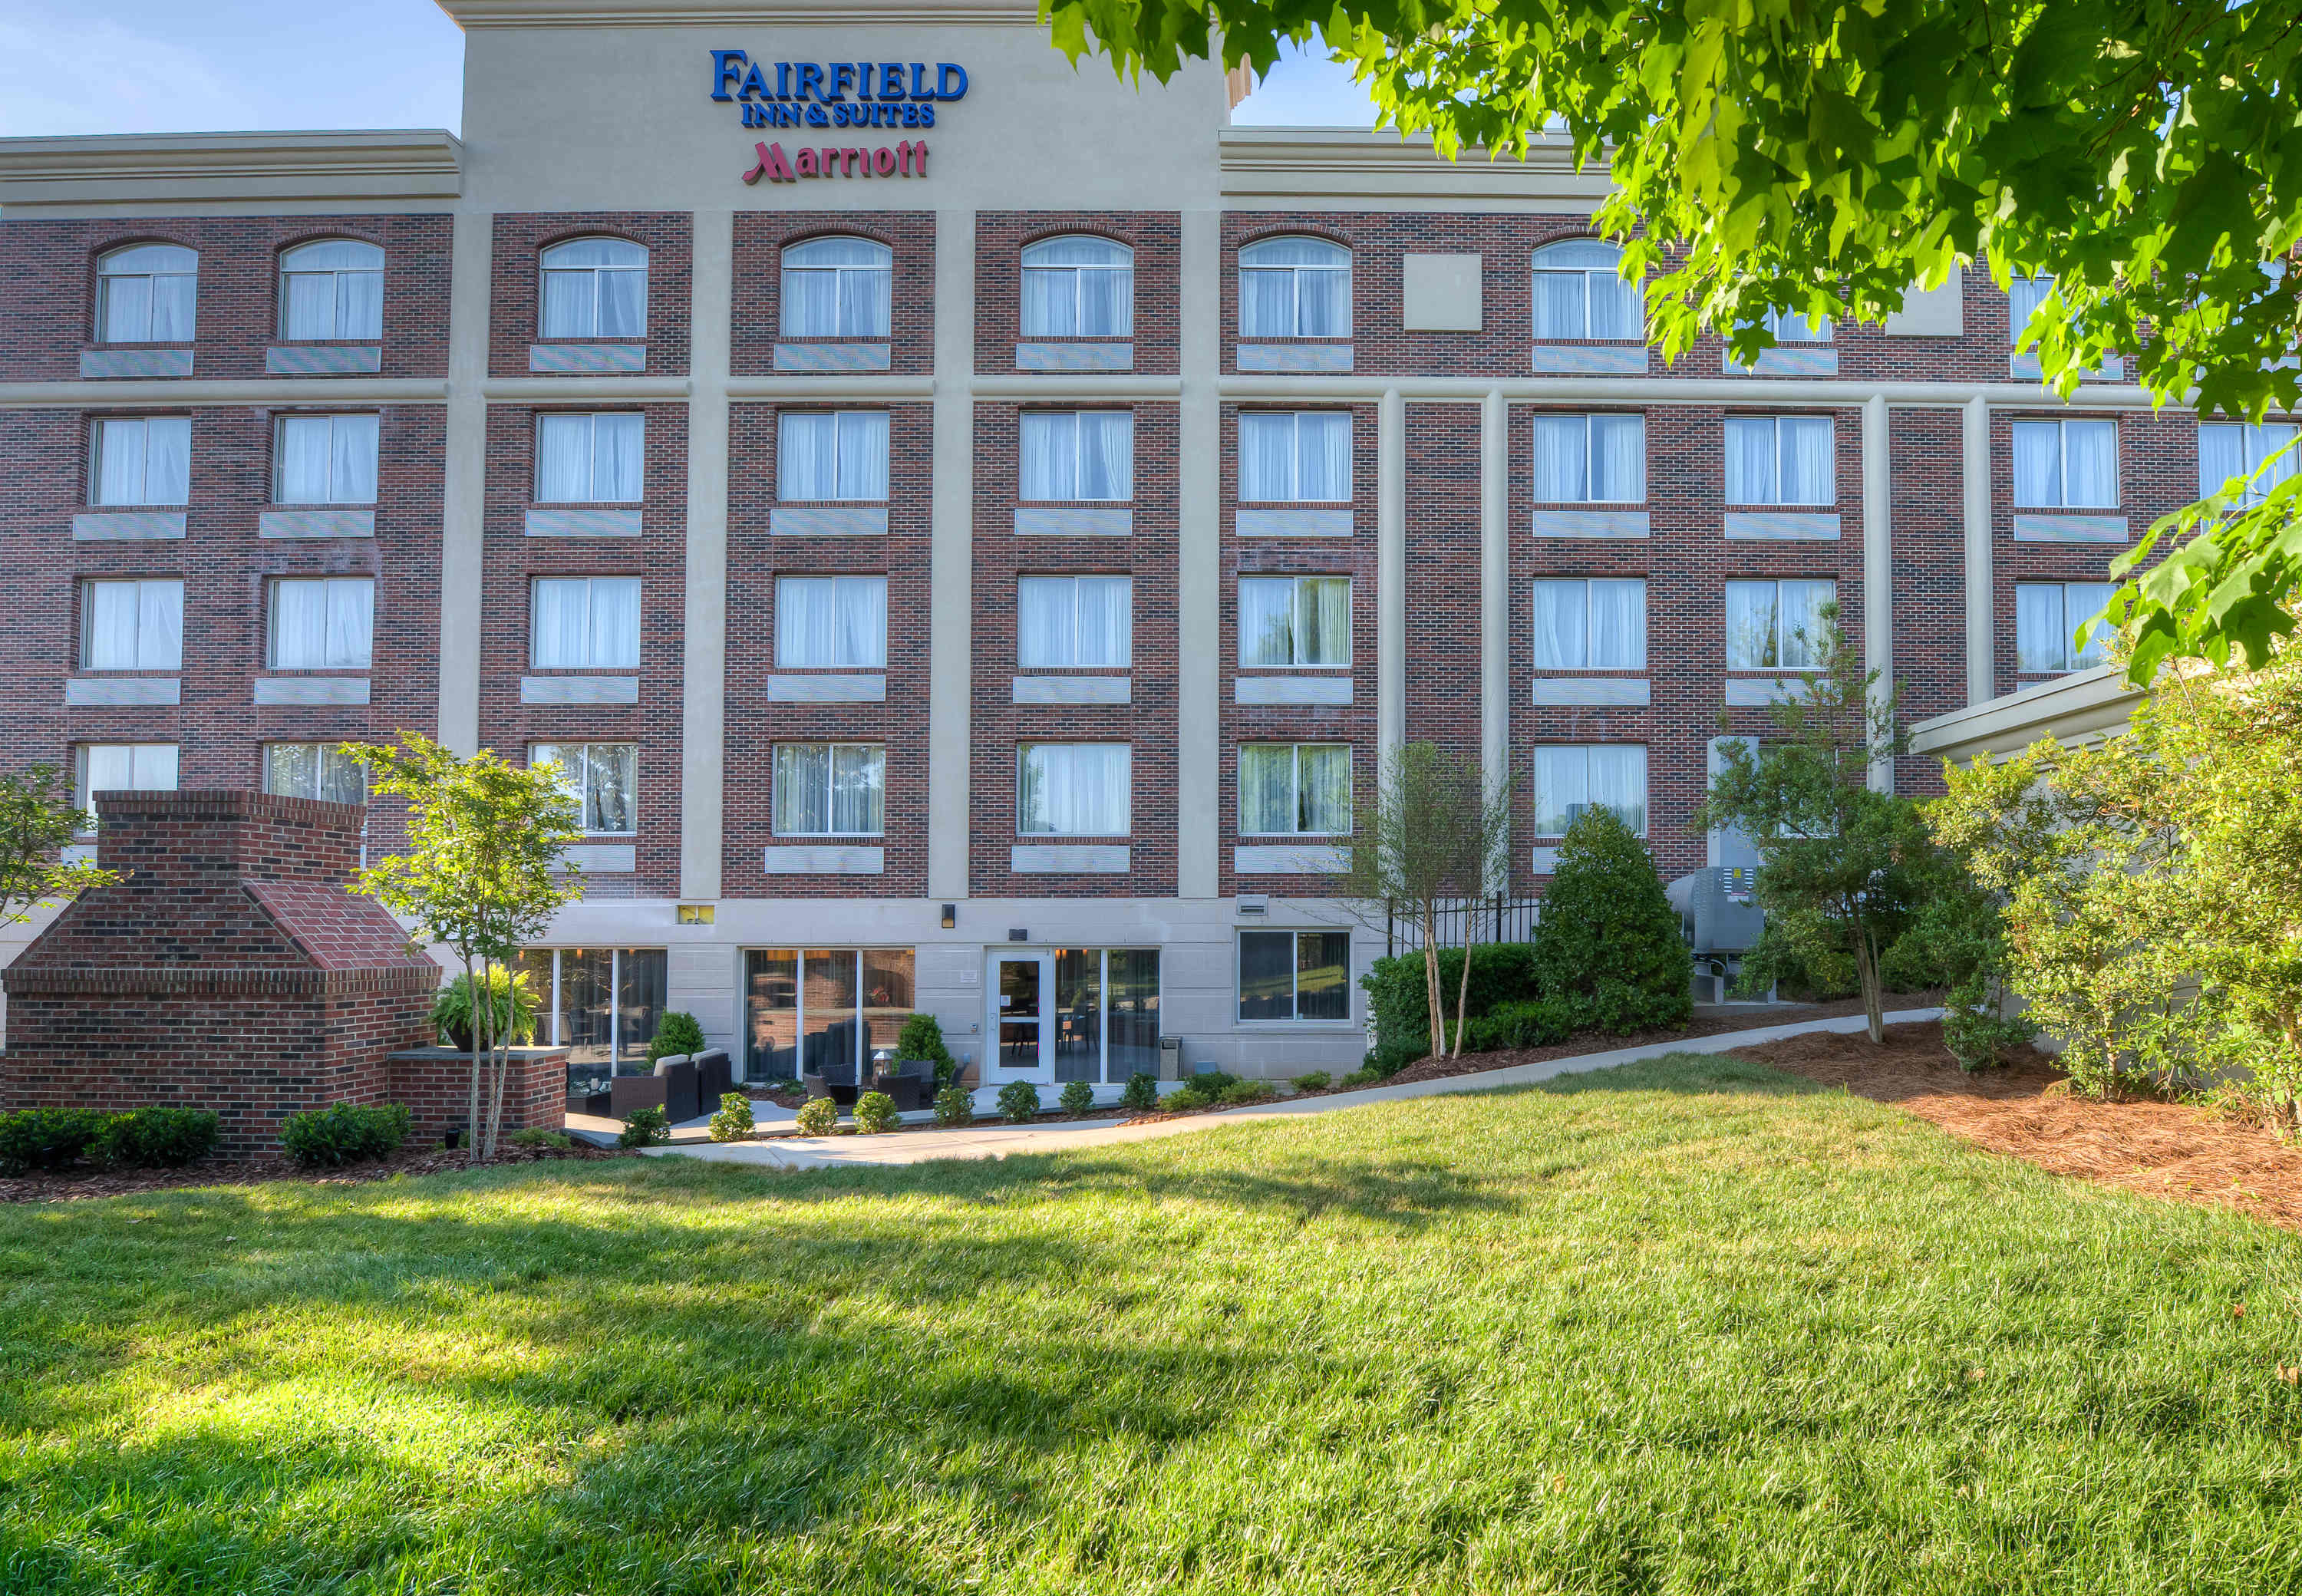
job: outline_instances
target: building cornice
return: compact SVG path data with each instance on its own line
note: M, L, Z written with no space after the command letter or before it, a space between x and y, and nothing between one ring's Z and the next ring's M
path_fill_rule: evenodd
M462 194L462 143L443 130L405 130L205 133L0 139L0 206L15 211L44 207L234 203L251 200L296 201L455 199Z
M1563 139L1536 139L1523 160L1474 147L1446 160L1426 134L1402 139L1395 132L1234 126L1220 133L1221 183L1225 205L1237 208L1297 204L1368 204L1378 207L1459 208L1466 204L1556 205L1576 210L1592 209L1609 192L1609 172L1602 162L1577 170L1572 146Z
M465 30L490 29L729 27L748 25L1038 26L1038 7L1029 0L754 0L751 3L707 0L437 0L443 11Z

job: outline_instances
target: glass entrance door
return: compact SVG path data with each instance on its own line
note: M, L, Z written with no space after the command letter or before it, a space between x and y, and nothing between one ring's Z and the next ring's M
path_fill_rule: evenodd
M991 1072L997 1080L1053 1080L1047 1029L1050 1010L1049 956L1044 953L1003 954L992 956L990 1022L996 1027L996 1046Z

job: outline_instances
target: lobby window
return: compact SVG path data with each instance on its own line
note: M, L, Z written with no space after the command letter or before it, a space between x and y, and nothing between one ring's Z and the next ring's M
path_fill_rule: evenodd
M2087 669L2106 662L2107 624L2092 630L2082 651L2075 643L2077 629L2102 614L2116 587L2109 583L2019 583L2015 584L2017 669L2028 673L2059 673Z
M865 239L839 237L811 239L786 248L781 256L780 333L785 338L841 339L883 339L890 336L893 251L886 245Z
M2012 424L2015 505L2025 508L2113 508L2119 503L2117 423L2109 419L2014 421Z
M1131 749L1127 743L1027 743L1019 748L1016 820L1018 834L1029 836L1123 836L1131 827Z
M640 661L641 580L637 577L621 576L539 577L533 582L531 661L539 669L636 668Z
M879 744L855 743L778 743L775 750L773 809L775 834L779 836L877 837L884 833L885 748Z
M1836 501L1835 425L1828 416L1732 416L1726 420L1726 503L1739 505L1827 505Z
M1348 502L1352 497L1352 416L1347 412L1294 412L1249 411L1239 414L1239 498L1248 502Z
M1620 249L1596 239L1572 239L1540 248L1533 255L1533 323L1535 340L1637 340L1643 336L1641 287L1619 276Z
M1535 418L1533 432L1534 498L1544 503L1642 502L1646 498L1644 417L1639 415L1600 414L1586 416L1541 415Z
M351 804L365 804L367 797L365 770L345 752L346 744L332 743L278 743L266 745L264 751L264 791L269 794Z
M111 343L188 343L193 340L196 312L197 254L188 248L148 243L113 251L98 262L97 340Z
M1725 585L1726 658L1728 669L1806 669L1819 664L1828 624L1821 612L1836 601L1836 584L1829 580L1729 581Z
M188 501L189 429L189 417L99 419L91 426L91 503L99 506L183 505Z
M374 244L354 239L325 239L299 246L282 254L281 264L281 336L290 340L375 340L381 338L383 250Z
M776 591L777 663L780 668L884 669L886 657L886 578L882 575L778 577Z
M98 793L113 791L174 791L179 780L179 745L172 743L83 744L76 752L76 773L80 807L93 818L96 812L95 798Z
M646 333L649 252L644 247L618 238L592 238L568 240L542 251L541 337L548 339L638 338Z
M282 505L373 505L376 502L379 447L379 417L374 415L313 416L293 415L276 418L274 502Z
M1243 575L1239 578L1239 636L1240 666L1263 668L1348 667L1352 663L1351 582L1348 576Z
M159 579L91 580L82 584L81 667L97 670L174 671L181 668L183 584L180 578Z
M1643 836L1647 827L1647 750L1641 744L1540 744L1534 750L1534 831L1539 836L1562 836L1576 818L1593 804L1610 810L1635 833Z
M1239 830L1242 836L1347 836L1352 831L1351 749L1345 743L1242 743L1239 749Z
M1131 249L1111 240L1088 235L1045 239L1022 250L1021 332L1025 337L1131 337L1134 279Z
M1346 338L1352 333L1352 257L1350 250L1325 239L1306 237L1264 239L1239 250L1239 333L1242 338Z
M1348 1022L1350 934L1341 931L1244 931L1239 938L1239 1021Z
M1539 670L1643 670L1647 668L1645 582L1642 578L1542 579L1533 583L1533 603L1535 668Z
M663 948L526 948L517 961L539 1002L537 1043L568 1049L567 1111L606 1116L610 1111L613 1077L651 1073L647 1051L665 1011L668 991L668 955Z
M635 834L636 743L543 743L532 744L527 753L530 768L556 764L562 785L579 802L581 827L588 834Z
M269 665L277 669L368 668L372 655L374 581L369 577L278 578L272 583Z
M2290 423L2245 424L2214 423L2201 424L2198 430L2199 479L2198 494L2201 499L2221 491L2231 477L2251 478L2268 463L2269 469L2241 491L2243 504L2259 504L2269 491L2297 474L2297 426Z
M1023 668L1128 668L1131 663L1131 577L1124 575L1042 575L1019 577L1017 606L1017 664Z
M886 502L889 491L889 416L884 411L841 411L837 412L785 412L779 416L777 438L778 500L786 503L819 501Z
M545 414L537 416L535 500L542 503L637 503L643 494L644 415L633 413Z
M874 1054L893 1047L914 1005L913 949L853 948L752 949L746 952L746 1079L758 1081L822 1075L828 1063L841 1071L863 1069Z
M1063 500L1124 501L1132 499L1133 415L1131 411L1059 412L1024 411L1019 418L1021 469L1019 496L1023 501Z

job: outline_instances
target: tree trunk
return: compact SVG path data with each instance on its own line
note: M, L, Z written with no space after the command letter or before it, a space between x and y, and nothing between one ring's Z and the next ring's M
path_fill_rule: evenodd
M467 1163L476 1164L479 1160L479 1135L481 1102L483 1030L475 1007L471 1026L472 1051L466 1136L466 1139ZM478 990L469 954L465 957L465 975L468 995Z
M1464 1029L1466 1024L1467 1006L1467 991L1470 977L1474 943L1472 930L1472 918L1466 908L1465 921L1465 937L1462 970L1459 985L1455 1032L1450 1057L1458 1059L1462 1049Z
M1878 953L1869 934L1858 928L1855 948L1859 983L1864 1005L1869 1039L1875 1045L1883 1045L1884 1038L1883 999Z
M1441 979L1435 910L1427 899L1422 907L1423 939L1425 956L1426 998L1430 1024L1429 1055L1434 1059L1443 1057L1446 1050L1443 986Z
M500 1028L492 1006L492 984L489 986L490 1002L490 1054L491 1069L491 1096L487 1131L486 1155L491 1161L496 1156L499 1145L504 1091L508 1071L510 1028L508 1015Z

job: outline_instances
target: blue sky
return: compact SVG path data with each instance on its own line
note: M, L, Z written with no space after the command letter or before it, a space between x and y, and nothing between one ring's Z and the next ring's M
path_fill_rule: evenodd
M341 128L459 127L461 33L432 0L7 0L0 8L0 136ZM1373 105L1334 63L1291 52L1234 115L1240 123L1370 126Z

